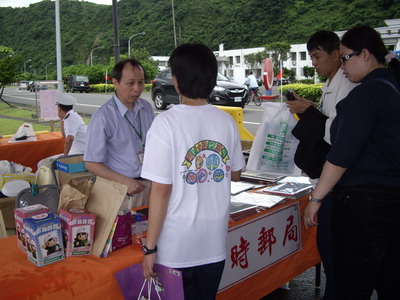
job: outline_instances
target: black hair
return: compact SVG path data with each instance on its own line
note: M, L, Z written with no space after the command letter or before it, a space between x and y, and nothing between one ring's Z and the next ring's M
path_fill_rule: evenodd
M347 31L343 36L341 40L341 44L354 51L363 51L361 50L366 49L373 54L377 61L381 64L385 64L386 60L385 56L389 53L380 35L376 30L369 26L365 25L360 25L362 26L357 26ZM392 58L388 64L388 68L394 69L398 81L400 84L400 63L398 59Z
M253 73L253 71L249 71L249 75L252 75Z
M126 59L121 61L114 66L112 70L112 78L114 78L119 82L120 82L122 75L122 71L126 64L130 64L133 68L140 68L143 70L144 74L144 78L146 79L146 73L143 67L140 62L135 59Z
M64 105L59 103L58 106L62 111L67 112L73 109L73 105Z
M330 54L335 50L339 50L340 42L340 40L336 33L326 30L321 30L316 32L308 39L307 46L308 53L316 49L321 50L323 50Z
M202 44L190 43L183 44L174 49L170 57L169 62L170 68L171 66L172 75L176 77L177 82L180 93L185 96L192 99L200 98L207 99L211 93L216 84L218 67L216 58L213 52L206 46Z

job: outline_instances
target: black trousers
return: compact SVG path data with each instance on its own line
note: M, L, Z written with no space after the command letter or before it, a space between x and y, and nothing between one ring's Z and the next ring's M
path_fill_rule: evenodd
M178 268L182 273L183 284L185 300L214 300L216 296L222 275L225 263L225 260L220 262L186 268Z
M398 299L399 295L400 243L400 187L389 187L378 185L364 185L353 187L344 187L338 186L334 188L333 209L333 253L336 294L337 298L342 300L351 299L362 299L369 300L374 288L377 292L379 300Z
M332 220L332 193L329 193L323 200L322 204L318 212L317 242L317 246L325 273L326 278L326 282L324 296L324 300L336 300L335 293L334 282L333 267L332 244L332 230L331 226Z

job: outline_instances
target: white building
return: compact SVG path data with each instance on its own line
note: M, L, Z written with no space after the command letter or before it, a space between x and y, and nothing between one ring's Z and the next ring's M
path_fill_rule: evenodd
M246 70L252 70L256 76L261 76L263 67L263 65L259 64L252 66L246 62L245 56L249 54L260 52L266 49L263 47L241 49L225 50L223 44L220 44L218 51L214 51L217 58L219 71L226 76L232 78L237 82L243 82L245 77ZM295 70L297 79L305 79L303 68L304 66L313 67L307 49L306 44L295 44L291 46L289 58L283 62L284 68ZM400 50L400 18L396 19L385 20L386 25L388 26L375 28L381 35L384 42L391 50ZM160 70L166 69L169 56L154 56L153 59L159 61ZM335 33L341 38L346 31L339 31Z

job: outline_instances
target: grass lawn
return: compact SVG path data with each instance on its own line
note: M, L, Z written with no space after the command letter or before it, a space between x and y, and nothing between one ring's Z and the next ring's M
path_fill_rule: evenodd
M32 115L36 113L34 107L30 107L20 108L10 107L4 103L0 102L0 135L10 135L15 134L20 126L25 122L32 123L34 131L51 131L51 128L49 122L44 122L38 124L36 118L32 118ZM32 121L26 121L15 119L10 119L2 117L1 116L5 116L30 119ZM56 121L54 125L54 131L60 131L60 122ZM91 118L83 118L86 124L88 124Z

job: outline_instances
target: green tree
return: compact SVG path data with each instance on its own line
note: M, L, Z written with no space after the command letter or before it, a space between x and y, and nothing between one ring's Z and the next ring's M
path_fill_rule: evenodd
M246 55L245 54L245 59L246 63L250 65L250 68L257 64L257 63L262 64L264 61L269 55L267 51L266 50L258 52Z
M290 69L284 68L284 77L288 79L292 82L295 82L296 80L296 73L295 71Z
M155 78L159 71L158 66L158 62L152 59L150 54L148 50L145 48L140 48L138 49L134 49L131 53L132 58L134 58L138 60L142 65L145 71L146 75L146 81L149 81Z
M17 66L21 60L20 56L15 55L14 51L11 48L0 45L0 99L7 103L9 105L2 97L5 85L14 82L15 78L18 73Z
M272 52L271 57L273 64L273 68L274 74L276 74L280 73L280 62L283 61L287 60L289 51L290 51L291 46L289 43L285 42L274 42L266 45L265 47L267 51Z
M315 71L316 70L312 67L306 66L304 66L303 69L304 76L308 78L310 77L310 78L314 77Z

